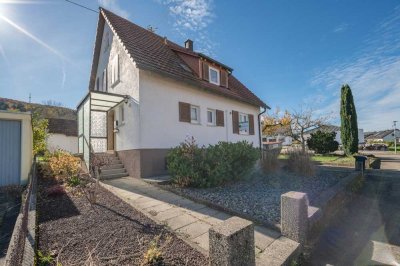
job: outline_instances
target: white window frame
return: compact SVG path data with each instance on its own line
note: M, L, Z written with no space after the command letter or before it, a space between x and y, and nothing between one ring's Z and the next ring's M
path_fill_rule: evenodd
M119 55L117 54L112 61L111 68L111 86L113 87L119 83L120 79L120 74L119 59Z
M216 111L217 110L213 109L208 108L207 111L207 125L211 126L215 126L216 124ZM209 118L209 113L210 113L212 114L211 118L212 116L212 120L210 123Z
M191 123L196 124L200 124L200 107L195 105L190 105L190 113ZM196 113L196 117L197 115L196 119L192 119L192 109L196 109L197 110Z
M209 66L209 79L210 83L217 85L220 85L220 70L216 68ZM214 71L217 73L217 79L216 83L215 81L212 81L211 76L211 72Z
M249 121L249 115L244 113L239 113L239 134L244 135L249 135L249 128L250 130ZM245 122L247 122L247 131L243 129L241 129L241 124ZM244 120L243 122L243 118L245 118Z

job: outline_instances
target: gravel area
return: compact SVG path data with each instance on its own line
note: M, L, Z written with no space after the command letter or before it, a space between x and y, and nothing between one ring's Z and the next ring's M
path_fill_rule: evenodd
M155 240L159 249L162 253L163 263L158 265L207 265L208 261L204 256L171 233L163 226L157 224L103 188L100 188L97 203L92 206L84 195L77 190L71 190L67 189L67 193L56 196L48 196L45 189L54 185L54 181L47 179L39 178L38 216L39 226L39 239L38 248L45 254L50 254L63 265L143 265L144 255Z
M280 198L281 194L291 191L299 191L307 193L311 204L313 204L313 200L323 191L337 183L342 178L350 174L346 172L329 171L319 168L314 177L306 177L298 176L286 171L282 171L267 175L256 173L246 180L223 186L203 189L197 188L181 188L170 185L166 185L171 190L175 191L181 195L185 195L193 199L197 199L236 213L240 213L256 221L267 224L276 224L280 223Z
M6 259L5 258L11 237L14 227L17 218L20 210L21 204L22 187L8 187L6 188L0 188L0 265L2 265L2 261Z

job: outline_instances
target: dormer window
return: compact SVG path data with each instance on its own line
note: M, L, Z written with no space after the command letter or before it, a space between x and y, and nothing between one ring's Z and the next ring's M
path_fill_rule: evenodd
M217 84L215 85L220 85L220 73L219 69L215 68L210 66L209 69L209 79L210 83Z

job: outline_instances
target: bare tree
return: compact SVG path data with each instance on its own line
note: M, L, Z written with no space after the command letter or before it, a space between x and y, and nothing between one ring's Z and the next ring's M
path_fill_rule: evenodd
M41 104L45 105L59 107L64 107L64 104L62 102L58 102L54 100L46 100L41 102L43 103Z
M305 151L305 147L306 141L305 136L305 132L314 128L321 126L329 120L329 116L318 116L312 108L306 108L300 107L299 109L294 111L291 115L291 135L293 139L297 140L301 143L303 152Z

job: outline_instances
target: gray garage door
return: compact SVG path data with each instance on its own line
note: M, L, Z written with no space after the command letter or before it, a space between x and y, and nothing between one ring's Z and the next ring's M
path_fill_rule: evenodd
M0 186L11 185L19 185L20 183L21 155L21 121L3 120L0 119Z

